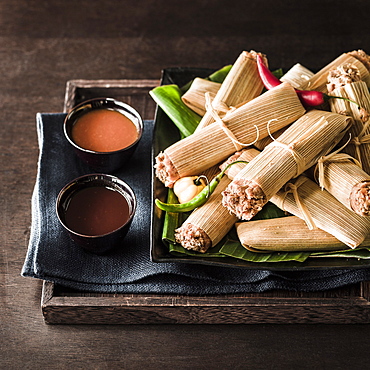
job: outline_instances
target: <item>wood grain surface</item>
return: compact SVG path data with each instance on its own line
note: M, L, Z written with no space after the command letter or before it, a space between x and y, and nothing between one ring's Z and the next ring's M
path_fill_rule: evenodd
M257 0L241 1L202 0L185 2L161 0L109 0L105 1L87 0L1 0L0 5L0 141L0 210L0 369L138 369L143 367L155 369L291 369L299 368L338 369L364 369L369 359L369 325L316 325L288 324L237 325L48 325L44 323L41 307L42 282L20 276L28 244L31 216L30 200L36 176L38 151L35 118L36 112L59 112L63 111L66 82L70 80L159 79L161 69L174 66L187 66L216 68L232 63L243 49L261 50L270 55L272 65L289 67L297 62L315 70L344 51L362 48L370 52L370 25L368 18L370 3L361 0L345 1L261 1ZM359 292L357 287L349 287L343 298L355 294L369 296L369 292ZM361 318L361 312L355 307L352 314Z

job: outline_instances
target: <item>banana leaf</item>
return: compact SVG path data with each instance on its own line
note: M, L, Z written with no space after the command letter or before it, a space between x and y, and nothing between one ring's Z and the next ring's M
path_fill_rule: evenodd
M309 252L284 252L262 253L258 253L250 251L243 247L239 241L230 239L219 249L221 253L227 256L240 259L251 262L280 262L295 261L302 262L306 261L310 254Z
M227 65L206 77L206 79L208 79L211 81L215 82L222 83L231 69L232 67L232 65Z
M278 68L280 69L277 69L271 72L276 76L274 77L276 77L280 79L284 74L284 72L282 68Z
M366 259L370 259L370 248L368 247L359 247L359 248L340 251L320 252L315 252L311 253L310 257L314 258L317 257L323 257L321 258L330 257L336 257L351 258Z
M175 229L179 227L186 219L190 213L179 213L165 212L163 229L162 234L162 240L170 246L177 244L174 237ZM169 187L167 197L167 203L176 204L178 203L178 200L171 187L170 189Z
M183 137L190 136L194 132L200 121L201 117L182 102L181 97L183 93L177 85L173 84L169 85L165 85L159 86L151 90L149 93L153 99L157 104L168 116L177 127Z
M191 256L200 257L198 256L211 257L227 257L226 255L221 253L220 250L222 247L223 243L221 241L218 245L213 248L212 248L205 253L202 253L185 249L181 245L177 244L172 244L169 246L169 250L172 255L177 256L185 256L183 255Z

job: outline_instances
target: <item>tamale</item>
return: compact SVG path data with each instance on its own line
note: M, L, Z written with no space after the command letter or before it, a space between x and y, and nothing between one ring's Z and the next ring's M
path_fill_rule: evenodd
M204 116L206 110L206 106L205 94L210 93L213 98L215 97L220 88L221 83L215 82L197 77L193 81L189 89L182 95L181 99L188 107L201 116Z
M300 176L296 180L288 182L284 187L269 200L282 209L305 220L309 217L315 226L329 233L351 248L356 248L362 243L370 232L370 219L367 217L363 217L350 210L346 207L327 191L320 188L316 183L304 176Z
M224 116L230 108L238 106L251 100L260 95L263 89L263 83L259 76L256 61L256 55L258 54L262 56L265 61L267 61L265 56L263 54L252 51L243 51L238 57L219 89L212 102L212 105L214 109L220 117ZM214 117L210 112L206 112L199 124L197 130L204 128L214 122Z
M297 89L301 89L301 87L306 85L307 81L312 77L313 77L314 73L302 65L298 63L297 63L284 74L280 79L281 81L290 83L293 87Z
M351 64L359 70L361 78L370 88L370 80L369 65L367 61L368 57L366 53L361 50L355 51L344 53L339 56L312 76L305 84L301 86L301 89L321 91L322 92L327 92L327 80L328 72L333 69L341 65L346 64Z
M207 202L193 211L181 227L176 230L175 238L177 242L187 249L194 250L202 253L206 252L209 248L213 247L226 235L237 220L236 217L228 212L221 202L222 198L221 193L230 182L227 176L224 176ZM240 159L243 152L243 161L250 161L260 152L253 148L248 148L236 153L223 163L221 169L225 168L228 164ZM239 165L234 163L230 168Z
M236 221L236 217L231 215L221 204L221 192L228 185L230 181L227 176L224 176L205 204L193 211L181 227L175 230L175 238L177 242L187 249L197 251L203 253L213 246L215 246L229 231Z
M295 216L288 216L279 218L258 220L253 220L246 222L238 222L235 224L238 237L242 245L246 248L253 251L284 252L305 251L342 250L349 248L332 235L318 228L311 230L307 227L305 221Z
M249 220L257 214L267 202L286 182L302 173L316 163L319 158L331 151L344 135L351 125L352 118L331 112L312 110L300 118L282 133L279 138L266 146L264 150L241 171L237 175L223 193L223 204L232 213L242 220Z
M355 159L344 153L335 153L335 152L319 159L319 163L316 167L316 178L320 186L325 189L349 209L362 216L370 216L370 176L359 167L359 163Z
M328 89L329 95L336 96L351 100L337 99L333 98L329 100L331 111L347 115L353 118L353 124L349 131L353 140L342 150L358 160L362 168L366 173L370 174L370 123L369 119L370 109L370 95L368 87L365 82L360 80L360 74L357 69L350 65L344 64L330 71L328 77Z
M335 197L325 190L321 190L318 184L303 175L294 180L289 180L269 201L281 209L304 220L307 226L311 230L318 228L330 234L343 243L351 248L355 248L362 244L368 236L370 232L370 222L369 218L363 217L350 210L341 203ZM229 168L226 172L227 176L232 180L237 176L240 171L246 168L245 164L241 163L237 163ZM246 160L243 151L237 160ZM247 156L254 155L259 156L258 151L250 152Z
M295 121L304 114L305 110L291 84L283 83L274 89L267 91L256 98L229 112L222 119L218 118L215 122L190 136L173 144L157 155L156 160L156 177L170 188L178 178L191 175L196 175L208 168L224 160L237 150L250 145L256 140L268 136L269 132L273 133Z

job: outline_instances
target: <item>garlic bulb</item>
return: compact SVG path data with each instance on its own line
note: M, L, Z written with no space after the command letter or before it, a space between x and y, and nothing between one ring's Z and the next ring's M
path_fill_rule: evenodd
M190 176L188 177L184 177L179 179L174 183L173 190L178 199L179 203L186 203L192 199L203 190L206 185L203 179L198 176Z

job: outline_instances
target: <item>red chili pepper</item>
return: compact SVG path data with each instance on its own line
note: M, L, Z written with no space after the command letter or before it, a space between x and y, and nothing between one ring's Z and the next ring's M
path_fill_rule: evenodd
M303 105L313 107L321 105L327 101L331 98L341 98L339 97L330 96L322 92L316 91L296 90L296 92ZM257 65L260 77L266 89L269 90L281 84L282 83L267 67L264 63L260 55L257 55ZM340 99L345 99L344 97Z
M296 92L303 105L307 106L311 106L313 107L321 105L327 101L332 97L321 92L317 91L296 90Z
M282 83L267 67L263 61L261 56L257 54L257 65L260 77L266 89L269 90L281 84Z

